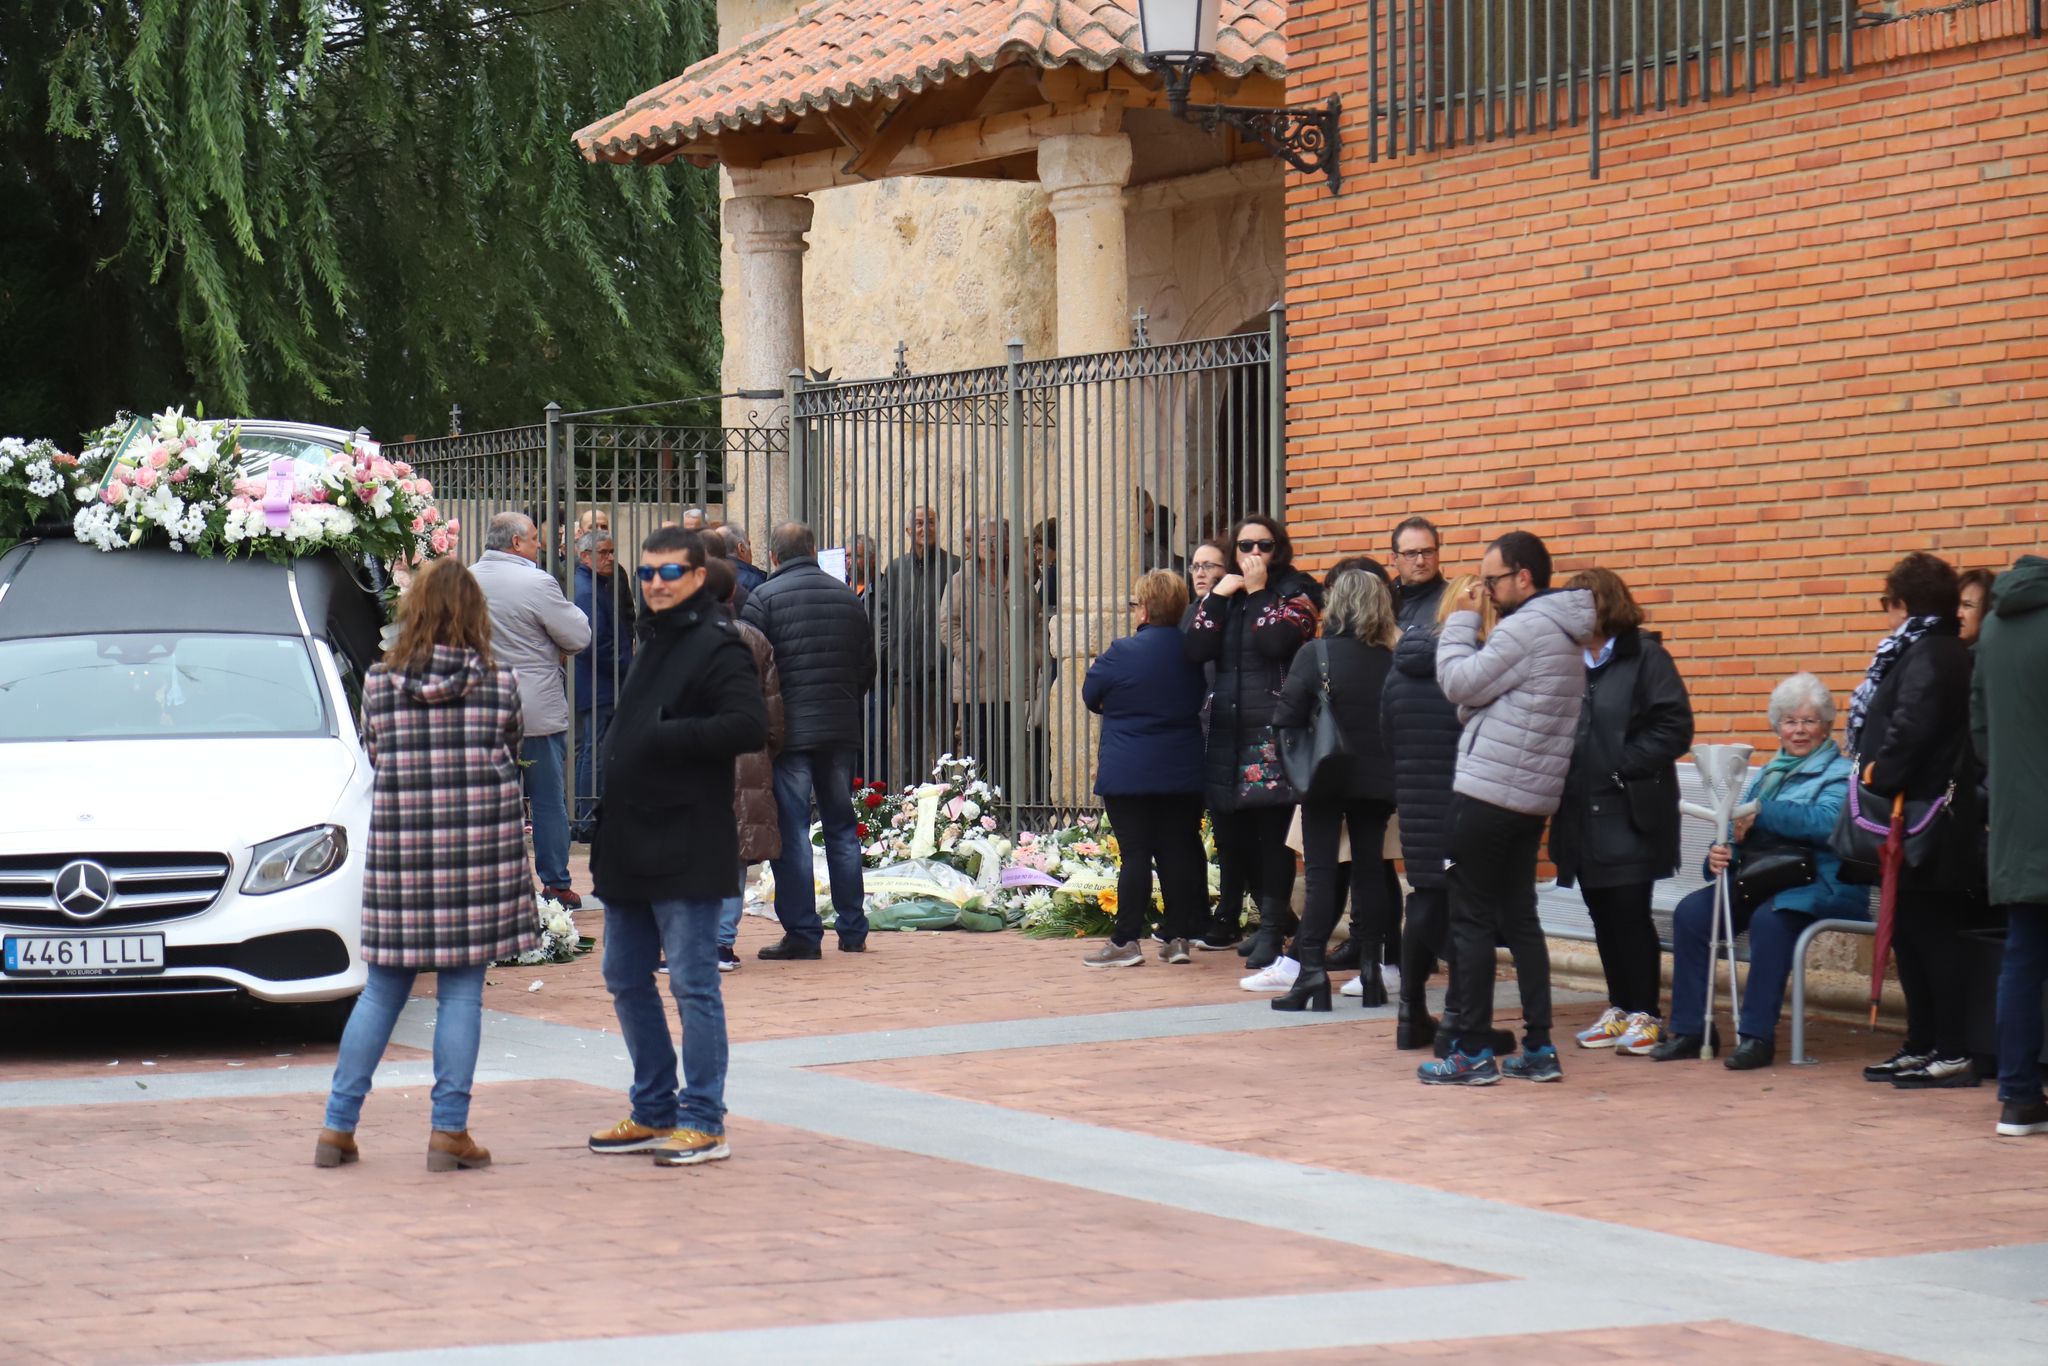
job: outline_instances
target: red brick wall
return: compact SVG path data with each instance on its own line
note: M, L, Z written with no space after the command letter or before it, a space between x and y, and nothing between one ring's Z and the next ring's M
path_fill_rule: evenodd
M2048 44L2018 36L2021 2L1860 35L1859 69L1849 77L1603 125L1603 178L1589 180L1584 130L1370 165L1365 159L1364 11L1347 0L1291 4L1292 98L1345 97L1346 189L1333 197L1321 180L1291 177L1287 223L1289 342L1288 518L1311 566L1360 550L1383 555L1392 523L1420 511L1447 528L1446 568L1472 568L1490 535L1520 525L1547 537L1564 571L1598 562L1622 572L1674 649L1702 714L1701 739L1770 740L1760 712L1773 682L1794 668L1814 668L1845 699L1885 626L1874 605L1886 566L1908 550L1932 549L1961 566L2001 566L2042 543L2048 454Z

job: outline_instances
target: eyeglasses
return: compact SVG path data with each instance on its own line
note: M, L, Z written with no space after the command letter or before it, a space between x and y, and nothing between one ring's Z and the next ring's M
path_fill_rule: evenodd
M1394 557L1398 560L1417 563L1437 557L1439 551L1435 546L1423 549L1402 551L1394 551Z
M690 567L674 563L667 563L657 566L642 565L637 568L638 579L643 583L652 583L657 576L663 581L670 583L680 581L686 574L698 571Z
M1481 575L1482 582L1487 592L1492 593L1495 584L1500 581L1514 578L1521 570L1511 570L1498 575Z
M1817 717L1795 716L1782 717L1779 723L1780 728L1791 728L1806 729L1823 727L1824 722Z
M1236 542L1236 548L1241 553L1250 553L1271 554L1276 548L1276 540L1269 538L1259 539L1241 539Z
M1219 561L1195 561L1191 567L1194 572L1222 572L1225 566Z

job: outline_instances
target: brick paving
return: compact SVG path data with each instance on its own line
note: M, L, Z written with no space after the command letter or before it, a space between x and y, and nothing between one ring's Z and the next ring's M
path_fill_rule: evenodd
M1823 1067L1734 1076L1717 1067L1571 1053L1564 1086L1426 1092L1391 1046L1392 1025L1343 1002L1335 1016L1283 1022L1238 989L1234 954L1109 973L1082 969L1079 946L998 934L875 935L870 954L746 967L723 980L735 1045L733 1161L690 1172L586 1153L582 1135L623 1113L615 1026L596 960L492 972L482 1067L473 1125L498 1158L487 1173L425 1173L426 1086L393 1082L369 1099L360 1166L319 1172L306 1160L331 1050L268 1012L209 1011L192 1002L0 1020L0 1133L10 1140L0 1198L0 1289L13 1307L1 1359L74 1363L315 1358L406 1349L465 1364L509 1344L558 1344L562 1361L633 1352L706 1360L915 1361L950 1358L964 1335L988 1361L1783 1361L2048 1359L2041 1161L2048 1145L1991 1139L1992 1091L1905 1095L1864 1085L1856 1066L1888 1045L1835 1025L1814 1032ZM1987 1338L1869 1325L1904 1299L1893 1277ZM1968 1249L2001 1259L1980 1293L1973 1267L1887 1259ZM413 1010L391 1057L417 1079L429 1012ZM179 1077L184 1100L126 1089L153 1074ZM814 1065L849 1036L873 1062ZM1613 1255L1644 1270L1609 1282L1588 1270ZM743 950L773 939L772 922L747 918Z

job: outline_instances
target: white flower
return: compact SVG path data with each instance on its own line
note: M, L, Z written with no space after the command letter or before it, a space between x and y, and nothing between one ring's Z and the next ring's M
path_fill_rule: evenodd
M982 809L978 803L972 800L967 800L961 808L961 816L967 821L974 821L980 817Z
M140 520L155 523L175 537L185 514L185 502L171 491L173 486L161 483L137 502L134 515Z
M388 484L379 484L370 501L370 507L373 514L380 518L389 514L392 506L393 488Z
M218 444L212 434L208 434L200 439L197 445L185 452L183 457L185 464L191 468L195 474L204 475L211 472L220 455Z
M578 931L573 921L566 912L554 915L546 922L547 931L565 940L572 940L578 938Z
M185 421L181 408L170 408L154 417L152 427L153 433L160 440L180 439Z
M97 501L98 491L95 486L88 484L81 484L73 490L76 501L82 503Z

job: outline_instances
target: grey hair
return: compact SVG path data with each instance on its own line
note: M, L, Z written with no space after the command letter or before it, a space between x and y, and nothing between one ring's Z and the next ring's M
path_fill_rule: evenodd
M1785 678L1777 684L1770 695L1767 714L1770 725L1776 730L1786 713L1803 705L1810 705L1825 726L1831 731L1837 712L1835 700L1825 684L1814 673L1803 671Z
M728 546L737 549L750 547L750 541L743 527L735 522L727 522L717 529Z
M771 551L778 565L801 557L814 556L816 552L816 542L811 528L804 523L792 521L783 524L775 528L771 542Z
M693 515L703 519L708 519L708 515L703 507L696 506L692 506L684 509L681 515L685 519Z
M485 550L509 551L516 540L535 531L535 525L530 518L521 513L508 511L494 515L488 525L485 538Z
M1398 640L1398 630L1391 596L1379 575L1354 568L1340 575L1328 592L1324 616L1326 636L1348 636L1365 644L1391 648Z
M594 553L599 544L617 544L613 535L608 529L594 528L578 537L577 548L579 553Z

